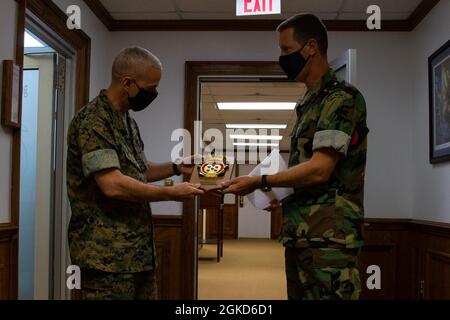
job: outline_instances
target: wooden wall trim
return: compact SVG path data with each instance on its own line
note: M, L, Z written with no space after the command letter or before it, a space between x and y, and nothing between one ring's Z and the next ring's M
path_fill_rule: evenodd
M382 275L382 290L363 290L363 299L414 299L450 297L450 289L442 284L441 276L450 275L450 224L408 219L388 219L366 218L365 223L365 244L361 257L361 268L362 282L365 283L366 274L364 268L372 264L380 265ZM185 228L183 215L154 215L156 234L156 245L160 260L159 268L164 271L158 274L162 292L165 298L172 299L196 299L186 289L194 286L194 279L190 276L191 270L185 266L185 258L193 254L186 250L181 235ZM186 276L193 282L188 287L185 281ZM174 259L178 259L179 263L174 269Z
M112 16L99 0L83 0L109 31L274 31L283 20L266 19L252 20L248 19L224 20L124 20L116 20ZM423 0L406 20L382 20L382 30L378 31L407 32L412 31L423 19L440 0ZM366 20L324 20L324 23L329 31L353 31L374 32L367 29Z
M17 299L18 295L18 228L15 226L4 226L3 224L0 228L0 299L11 299L9 300Z
M17 226L7 225L1 224L0 227L0 238L8 237L18 232L18 228Z
M198 99L197 95L198 91L198 79L202 76L259 75L264 76L285 75L277 62L268 61L255 62L251 61L239 62L232 62L228 61L224 62L192 61L188 61L185 65L185 82L184 119L184 127L194 136L194 121L196 121ZM196 245L194 242L195 236L195 204L194 200L183 201L183 264L184 268L183 281L183 291L182 295L183 299L195 299L194 294L194 286L196 267L194 259L195 255ZM189 176L184 176L185 181L189 181ZM195 149L192 141L191 150Z
M440 0L423 0L415 9L408 18L407 20L409 25L409 30L414 30L417 26L425 17L437 4Z
M155 232L154 236L157 262L157 280L160 299L181 299L182 287L181 289L182 283L181 278L183 269L181 261L182 257L181 243L182 227L182 219L181 215L153 215L154 228Z
M414 220L414 219L409 221L409 229L414 231L418 231L432 235L446 237L446 238L450 238L450 223L433 222L429 221L421 220Z
M86 0L88 1L84 1L91 10L100 20L105 26L108 30L112 30L116 21L111 15L108 11L99 0Z
M183 222L182 215L176 214L159 214L155 215L152 215L154 224L163 227L181 227Z
M404 230L408 228L408 223L412 220L410 219L405 219L399 218L395 219L383 218L365 218L364 221L365 225L364 225L367 230L371 229L375 229L380 230L380 229L387 230Z

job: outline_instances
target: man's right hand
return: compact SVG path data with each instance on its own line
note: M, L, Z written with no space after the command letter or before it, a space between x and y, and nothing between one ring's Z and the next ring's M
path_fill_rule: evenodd
M170 200L175 201L181 201L193 198L195 196L204 194L204 191L201 189L199 189L201 185L199 184L193 184L191 183L185 182L176 185L172 187L168 187L169 197Z

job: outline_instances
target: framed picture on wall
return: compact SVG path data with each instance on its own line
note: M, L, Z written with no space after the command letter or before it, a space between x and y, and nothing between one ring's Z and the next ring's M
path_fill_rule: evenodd
M429 90L429 123L430 131L429 135L430 139L430 163L436 163L450 160L450 39L440 48L428 58Z
M11 60L4 60L3 63L2 94L2 124L11 127L20 128L21 124L20 95L20 67Z

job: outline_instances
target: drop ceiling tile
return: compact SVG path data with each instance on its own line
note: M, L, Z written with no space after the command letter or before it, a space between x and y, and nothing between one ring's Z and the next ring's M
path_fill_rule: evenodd
M158 13L148 12L126 12L122 13L112 13L113 18L117 20L179 20L179 17L177 13L173 12Z
M337 18L338 13L337 11L335 12L308 12L315 15L321 19L322 20L333 20ZM285 19L289 18L301 12L287 12L282 14L282 18Z
M339 20L366 20L368 16L366 13L348 12L342 12L339 16ZM402 13L388 12L384 13L382 13L381 18L383 20L402 20L407 19L410 14L410 13L406 12Z
M211 95L202 95L201 100L202 98L202 102L215 102L214 97Z
M301 88L306 86L302 83L294 82L202 82L202 88L221 87L243 88L243 87L247 88L248 87L252 88L259 87L265 88L269 87L280 88Z
M382 13L381 18L382 16L382 20L407 20L411 13L409 12L384 12L386 13Z
M292 96L257 96L253 95L245 96L240 95L238 96L216 96L217 102L297 102L298 98L299 97L296 98Z
M246 111L242 110L236 111L230 111L220 111L220 117L228 123L233 123L229 121L240 121L247 122L243 120L267 122L268 121L277 122L281 120L287 121L295 115L295 111Z
M234 14L230 13L216 12L212 13L198 12L181 12L181 15L183 19L188 20L233 20L236 18Z
M283 15L276 14L272 15L248 16L242 16L236 17L235 13L213 12L182 12L182 17L187 20L189 19L208 20L212 19L213 20L262 20L260 19L267 20L281 20L291 16L292 15L288 15L284 18Z
M300 0L302 1L296 0L282 0L281 9L282 7L282 12L295 12L299 13L304 12L338 12L342 4L342 0Z
M384 11L389 12L412 12L419 4L422 0L379 0L375 1L371 0L346 0L342 9L343 12L366 12L368 6L373 4L377 4L381 9L382 16Z
M120 0L101 0L101 2L107 10L111 13L137 12L175 12L176 10L173 0L150 0L152 1L144 0L130 0L126 1Z
M210 0L204 1L206 0L175 0L178 7L181 11L186 12L225 12L236 13L236 2L233 0Z
M291 95L298 95L303 93L304 89L291 88L287 88L253 87L210 87L211 95L216 96L241 96L258 95L265 96L272 95L276 96Z

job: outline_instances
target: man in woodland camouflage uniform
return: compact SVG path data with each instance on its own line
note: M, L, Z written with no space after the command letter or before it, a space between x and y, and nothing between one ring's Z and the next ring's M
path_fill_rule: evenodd
M366 109L364 98L356 88L338 79L328 63L327 58L328 41L326 28L317 16L302 13L285 21L278 27L281 53L279 63L290 79L305 83L308 91L296 107L297 121L292 133L288 170L273 175L258 177L243 176L226 182L224 191L244 195L258 188L268 192L273 187L294 187L295 193L282 200L283 220L281 238L285 247L285 258L288 299L358 299L361 289L358 260L362 245L363 197L367 142ZM267 210L274 210L279 204L274 202Z
M112 69L112 82L108 90L102 90L98 96L77 113L70 126L68 136L67 179L68 194L72 211L68 233L72 264L77 265L81 268L81 299L157 299L155 275L156 265L151 210L148 202L170 200L181 201L203 193L196 185L184 183L169 187L160 187L146 183L160 180L176 174L191 173L194 166L190 165L167 163L159 164L146 161L144 146L136 123L127 110L140 111L146 108L157 96L157 89L161 76L161 63L153 54L142 48L126 48L115 58Z

